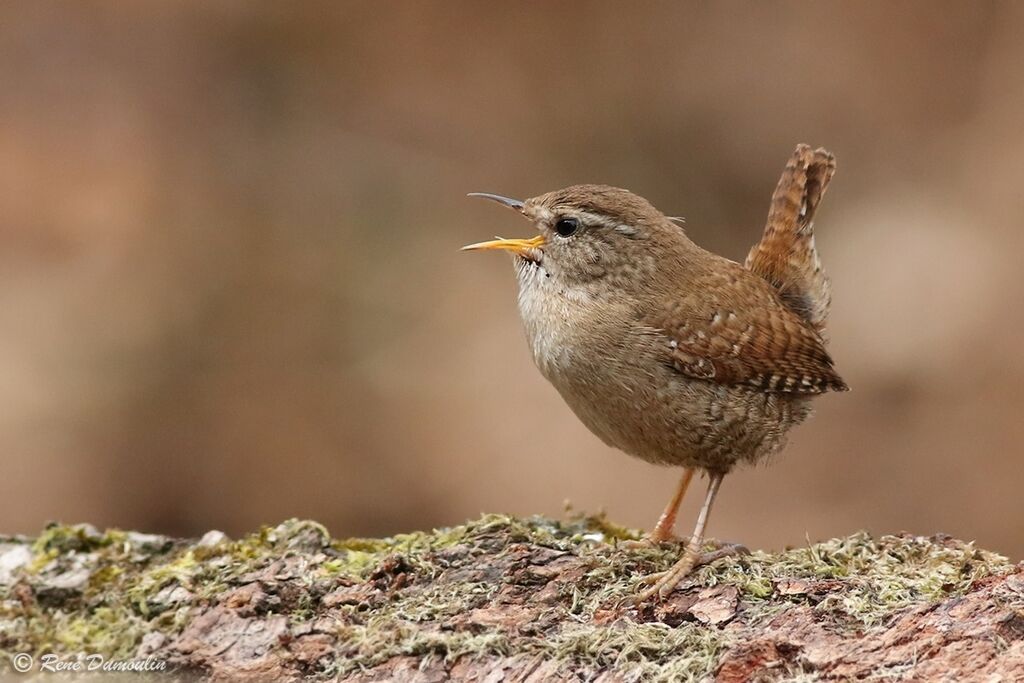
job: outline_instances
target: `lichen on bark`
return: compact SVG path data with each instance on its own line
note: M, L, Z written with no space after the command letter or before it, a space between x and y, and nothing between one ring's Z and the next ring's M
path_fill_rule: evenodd
M703 566L663 602L631 606L639 576L669 567L678 554L678 547L624 548L619 542L638 536L597 516L563 521L490 515L457 527L379 539L334 540L319 523L293 520L234 541L215 531L194 542L116 530L100 532L87 525L50 527L36 538L0 538L0 656L0 672L15 653L101 654L108 658L156 658L181 674L230 680L318 678L352 680L416 679L569 680L845 680L869 675L885 679L944 680L943 676L1024 675L1024 569L997 555L947 537L853 535L772 554L757 552Z

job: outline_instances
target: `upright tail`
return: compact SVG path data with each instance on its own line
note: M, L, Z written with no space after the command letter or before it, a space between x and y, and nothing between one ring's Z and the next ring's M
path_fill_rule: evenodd
M785 305L795 312L819 331L823 332L831 301L831 286L815 247L812 222L817 208L835 171L835 157L823 148L812 150L808 145L800 144L787 164L774 193L763 237L751 250L744 266L766 280L777 289Z

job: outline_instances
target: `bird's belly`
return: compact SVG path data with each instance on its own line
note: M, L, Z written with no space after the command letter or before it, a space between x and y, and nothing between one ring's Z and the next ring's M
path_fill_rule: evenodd
M629 321L629 315L607 315L602 318L581 317L579 302L548 292L540 275L537 283L520 291L520 309L535 363L581 421L606 444L653 463L698 467L725 472L738 462L753 462L777 452L784 444L786 432L810 413L807 399L767 393L694 379L680 374L666 363L658 339L637 334L627 321L618 328L605 322L609 320Z
M629 454L653 463L697 467L717 471L727 471L739 462L755 462L779 451L784 444L788 430L806 417L810 410L807 400L719 385L688 378L640 353L626 358L607 358L602 366L577 361L578 355L565 348L537 365L580 420L602 441Z

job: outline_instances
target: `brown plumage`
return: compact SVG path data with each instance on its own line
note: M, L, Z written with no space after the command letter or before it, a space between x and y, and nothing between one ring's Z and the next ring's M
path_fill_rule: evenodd
M710 276L711 282L704 283L711 295L704 297L702 305L687 307L677 304L668 306L655 321L656 326L665 330L675 344L672 356L677 369L690 376L722 384L749 387L762 391L789 394L818 394L828 390L846 390L845 385L834 369L819 333L787 307L778 305L774 298L751 286L746 276L738 267L723 265L722 272ZM718 300L715 289L723 288L748 289L748 299L740 305L732 305ZM753 307L745 304L753 303L758 298L763 299Z
M809 146L801 144L797 146L781 177L773 196L764 234L760 242L751 249L745 264L748 269L762 277L776 288L785 304L819 331L823 330L831 302L831 284L823 269L815 247L813 229L813 217L836 169L834 155L823 149L812 150Z
M504 249L512 252L519 285L519 306L535 363L580 419L603 441L645 461L687 467L678 495L667 508L652 537L659 541L669 536L678 501L694 467L708 472L712 481L698 525L680 563L641 597L669 591L698 561L703 526L722 477L737 463L759 461L782 449L788 430L808 416L813 395L847 389L825 348L823 333L831 292L814 246L811 221L835 167L831 154L800 145L787 166L774 195L764 236L743 266L700 248L682 230L644 199L625 190L599 185L577 185L521 202L486 194L518 211L536 224L541 234L529 240L501 240L469 246L473 249Z

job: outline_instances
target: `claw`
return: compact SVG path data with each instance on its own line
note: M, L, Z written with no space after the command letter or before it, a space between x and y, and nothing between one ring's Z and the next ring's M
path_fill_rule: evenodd
M723 545L715 550L704 553L698 559L695 565L697 567L714 562L723 558L744 555L750 555L751 551L744 545L737 543L728 543Z
M729 543L715 550L698 555L694 553L684 553L683 558L667 571L653 573L639 578L638 585L651 586L644 590L632 600L632 605L638 605L657 595L660 600L666 598L688 574L698 567L714 562L722 558L739 555L749 555L750 551L743 545L736 543Z
M649 585L654 584L661 580L668 572L656 572L651 574L646 575L640 578L638 582L641 585Z

